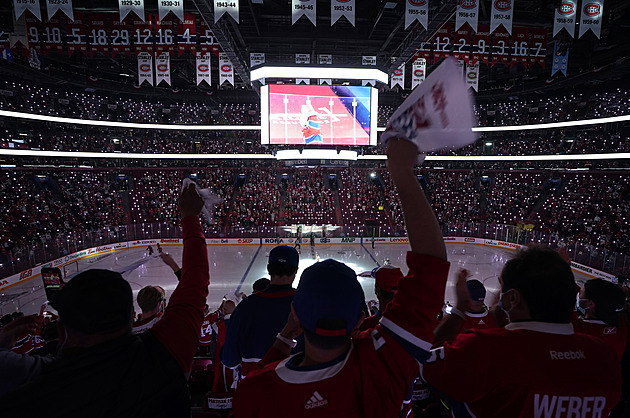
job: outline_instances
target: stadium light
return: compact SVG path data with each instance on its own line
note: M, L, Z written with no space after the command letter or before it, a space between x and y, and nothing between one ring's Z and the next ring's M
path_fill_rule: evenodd
M387 85L388 81L388 74L378 69L363 68L318 67L309 66L293 67L262 66L251 71L250 75L251 81L266 78L284 78L323 79L328 78L333 79L366 80L373 79Z

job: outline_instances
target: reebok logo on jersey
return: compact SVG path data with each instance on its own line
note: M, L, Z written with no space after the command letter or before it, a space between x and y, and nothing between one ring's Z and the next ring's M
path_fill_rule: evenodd
M534 394L534 417L539 418L550 418L562 416L571 417L592 417L603 418L603 414L606 404L606 398L602 396L590 396L585 397L571 396L554 396Z
M329 402L323 398L316 390L309 400L305 405L305 409L311 409L325 405Z
M586 357L583 351L582 350L578 351L571 351L561 352L550 350L549 352L552 360L559 360L582 359L586 359Z
M605 335L616 334L617 330L617 328L615 327L607 327L604 329L604 333Z

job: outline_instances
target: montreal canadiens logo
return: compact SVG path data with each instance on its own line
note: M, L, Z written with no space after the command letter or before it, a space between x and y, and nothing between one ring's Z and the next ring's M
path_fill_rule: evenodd
M395 76L401 76L403 73L402 69L396 69L393 74Z
M209 71L209 66L205 64L201 64L198 66L198 70L201 72L205 72Z
M495 8L500 11L506 11L511 9L511 1L507 0L496 0L494 4Z
M168 70L168 66L164 64L161 64L157 65L157 70L160 72L166 72Z
M595 16L599 14L600 14L600 5L595 3L589 3L584 6L584 13L588 16Z
M225 64L221 66L221 71L224 72L230 72L232 70L232 66L228 64Z
M477 79L477 73L474 72L470 72L467 74L467 78L472 80Z
M476 1L478 0L461 0L460 3L460 5L462 8L469 9L476 7Z
M564 2L559 6L558 10L560 14L564 15L568 15L574 13L575 5L574 3L568 2Z
M426 4L426 0L408 0L408 1L411 5L418 6L424 6Z
M140 64L140 69L142 72L146 72L150 71L151 67L147 64L142 64L141 66Z

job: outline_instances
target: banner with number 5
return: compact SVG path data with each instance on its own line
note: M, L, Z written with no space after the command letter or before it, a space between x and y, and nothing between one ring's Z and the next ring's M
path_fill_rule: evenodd
M66 41L68 53L68 56L72 56L75 52L79 52L87 57L87 37L84 22L84 13L75 13L75 21L68 20L66 26Z

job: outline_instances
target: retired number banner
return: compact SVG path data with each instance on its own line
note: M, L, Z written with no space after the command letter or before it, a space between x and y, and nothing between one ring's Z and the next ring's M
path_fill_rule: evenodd
M149 20L145 21L137 19L134 19L133 24L133 31L134 49L136 56L142 52L146 52L152 55L154 54L153 45L153 38L151 21L149 15Z
M60 54L64 52L62 40L62 36L59 19L53 18L42 23L43 52L46 55L51 52L56 52Z
M169 55L173 55L175 51L174 36L174 23L172 17L168 17L161 21L155 15L155 32L154 30L155 38L155 53L157 57L164 52L168 53Z
M87 35L84 23L84 13L76 13L74 21L67 20L66 27L66 40L68 55L72 56L75 52L79 52L87 57Z
M348 21L355 27L355 0L331 0L331 26L335 24L340 17L345 16Z
M131 57L131 46L130 37L131 29L130 20L131 19L127 18L123 21L115 20L111 22L112 26L112 30L111 34L112 40L112 57L116 57L119 53Z
M438 29L434 38L434 47L435 45L433 63L436 63L443 58L446 58L451 55L452 48L451 41L451 23L447 22Z
M106 56L109 56L109 46L110 42L108 32L108 16L104 13L97 13L95 14L90 14L88 21L88 35L90 46L90 57L94 57L99 52Z
M555 37L557 33L564 29L568 32L571 37L574 37L577 12L577 0L561 0L560 5L556 8L554 18L553 37Z
M455 32L453 51L453 57L457 60L463 60L467 63L471 62L470 61L471 39L471 31L468 26L464 26Z
M208 25L206 23L203 17L200 21L199 46L199 51L202 55L208 52L213 52L218 58L220 53L218 45L214 36Z
M493 66L500 61L507 67L509 63L508 61L509 55L510 39L510 35L505 29L499 28L493 35L492 62L491 66Z
M184 16L183 22L177 25L178 31L178 43L177 47L179 56L188 51L195 55L197 50L196 21L194 13L185 13Z
M547 41L547 32L548 32L546 28L531 28L530 51L530 58L529 65L530 67L537 63L542 67L540 68L545 68L546 49Z
M196 60L196 82L199 86L202 82L206 82L209 87L211 84L211 56L209 52L203 55L197 53Z
M41 22L35 17L31 15L27 14L25 17L25 26L27 33L27 47L24 51L27 58L32 51L36 51L40 55L42 51L41 48Z
M480 60L484 62L485 65L489 65L490 49L490 40L489 25L479 25L478 30L474 36L474 42L473 47L471 64L474 64Z
M526 68L528 68L529 42L529 28L525 27L514 27L512 37L512 45L513 45L511 53L511 67L519 63L523 65Z

